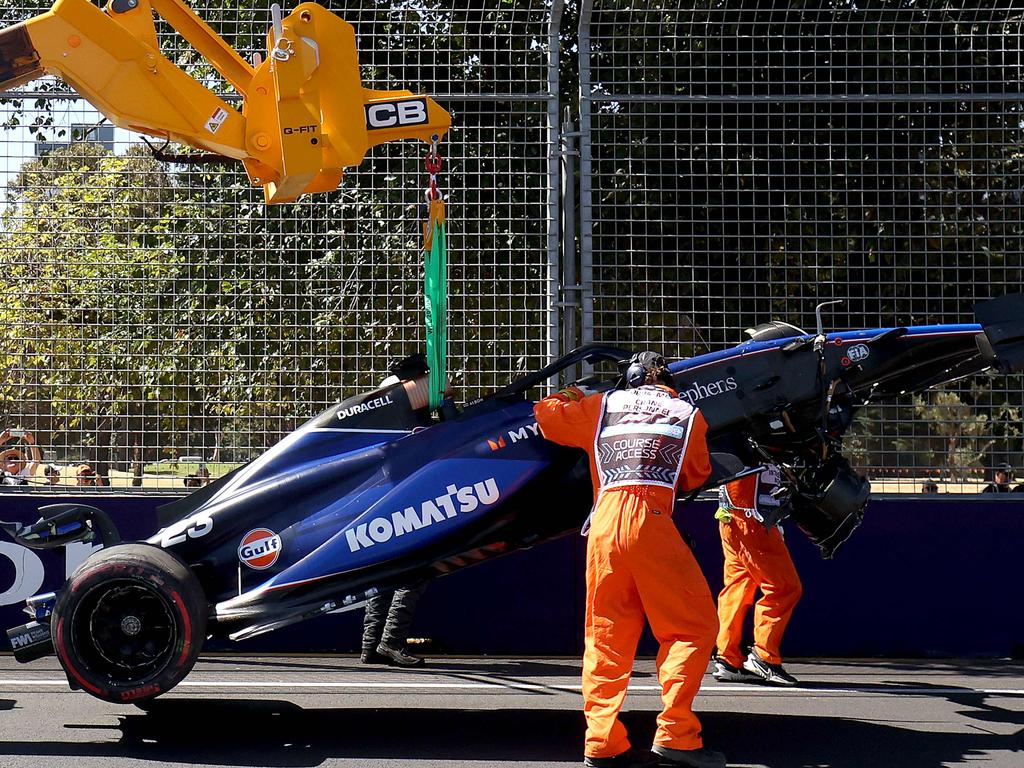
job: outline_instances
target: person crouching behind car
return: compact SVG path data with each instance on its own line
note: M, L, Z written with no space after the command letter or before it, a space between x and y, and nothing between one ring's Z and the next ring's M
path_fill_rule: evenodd
M671 518L677 491L699 489L711 472L704 416L676 394L664 358L650 351L633 356L623 378L626 388L591 396L573 386L536 403L534 413L543 436L551 442L587 450L596 499L587 534L587 590L583 684L584 710L587 723L584 766L628 766L638 759L618 716L625 697L646 615L659 645L658 664L664 706L652 747L658 765L724 768L724 755L703 748L700 724L691 707L708 664L718 622L710 589L689 547L684 542Z
M365 607L362 643L361 662L365 664L385 664L402 667L415 667L425 665L425 660L408 652L406 645L410 632L416 606L430 582L427 580L406 588L382 592L370 598Z

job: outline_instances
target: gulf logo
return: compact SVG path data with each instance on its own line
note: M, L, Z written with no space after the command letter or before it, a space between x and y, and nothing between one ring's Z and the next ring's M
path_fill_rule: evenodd
M282 547L281 538L271 530L263 528L258 528L252 530L243 536L238 549L238 556L240 561L249 567L258 570L263 570L272 566L277 560Z

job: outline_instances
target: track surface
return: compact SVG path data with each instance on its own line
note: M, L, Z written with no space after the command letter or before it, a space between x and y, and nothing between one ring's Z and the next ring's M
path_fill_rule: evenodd
M181 687L153 703L149 711L106 703L69 691L53 657L21 666L5 655L0 661L0 767L58 766L70 768L141 765L430 767L551 766L579 764L583 725L577 660L436 659L428 669L411 672L363 666L349 657L205 657ZM764 766L768 768L925 768L970 765L1018 768L1024 765L1024 665L1009 662L821 661L787 664L806 684L798 690L719 684L708 675L698 701L707 745L726 752L730 766ZM649 744L660 699L652 661L638 661L624 718L636 744Z

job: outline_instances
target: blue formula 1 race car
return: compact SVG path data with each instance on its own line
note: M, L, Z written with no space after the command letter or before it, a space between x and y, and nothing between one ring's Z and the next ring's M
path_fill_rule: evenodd
M35 620L8 632L16 656L24 661L55 651L71 685L111 702L143 702L170 690L187 675L207 637L245 638L325 613L357 607L378 591L444 574L580 529L592 504L588 465L581 453L544 441L533 418L530 390L580 362L621 361L631 356L627 350L591 344L440 419L429 411L424 366L409 361L385 387L347 399L308 422L259 458L185 498L159 508L161 529L147 541L124 543L103 510L75 503L43 507L36 525L2 524L22 546L53 549L73 541L101 541L104 546L85 560L59 590L27 601ZM1008 374L1024 369L1024 295L1012 295L978 305L977 324L863 330L826 334L809 334L777 321L751 329L745 344L671 364L679 395L700 407L707 418L712 449L729 458L718 461L709 487L767 461L781 465L791 488L788 514L828 557L860 521L870 488L841 455L841 440L859 406L994 368ZM590 377L583 383L596 391L616 386L618 376Z

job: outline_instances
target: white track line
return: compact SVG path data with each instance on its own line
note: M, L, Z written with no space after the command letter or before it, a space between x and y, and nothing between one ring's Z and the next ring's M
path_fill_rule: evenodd
M401 689L416 690L513 690L536 691L557 690L576 693L580 691L579 684L540 684L509 682L426 682L317 681L299 682L255 680L250 681L184 680L177 687L202 688L342 689L385 690ZM766 695L777 696L782 695L815 696L825 694L860 695L894 694L905 695L945 696L970 694L1024 696L1024 689L982 689L962 687L936 688L901 688L897 686L873 686L854 688L833 687L785 688L740 684L731 686L702 686L701 693L724 693L762 696ZM65 679L38 679L0 679L0 686L22 686L33 687L68 686ZM639 692L661 692L661 687L657 685L631 685L628 690Z

